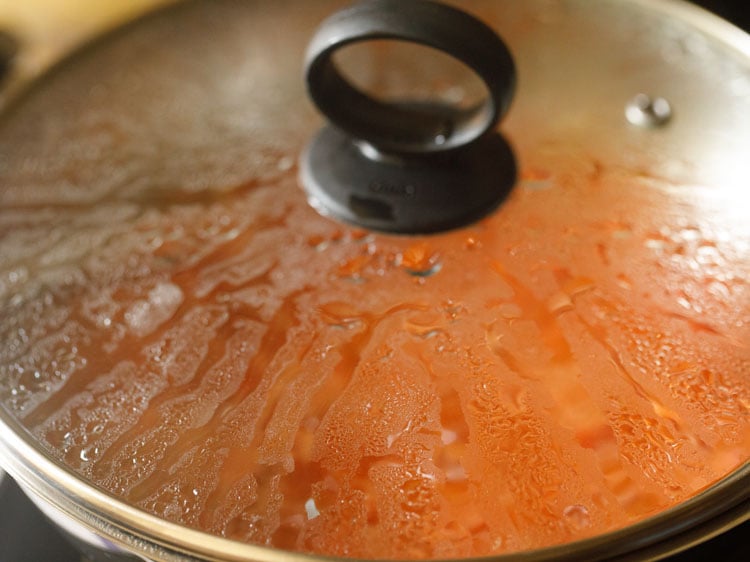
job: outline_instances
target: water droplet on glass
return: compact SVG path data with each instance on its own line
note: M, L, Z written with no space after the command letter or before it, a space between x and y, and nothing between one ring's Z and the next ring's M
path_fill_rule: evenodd
M66 453L68 452L70 448L73 444L73 434L70 432L66 432L63 437L62 443L63 449Z
M504 303L499 307L498 312L501 317L507 320L513 320L521 318L523 312L521 308L517 305L513 303Z
M469 236L465 239L464 243L464 247L467 249L474 249L481 248L482 244L480 240L473 236Z
M459 435L454 431L446 429L442 429L441 434L441 440L444 445L448 445L457 441Z
M732 297L732 292L729 286L722 282L714 280L709 283L708 289L708 293L716 297L722 302L728 302Z
M526 189L532 191L539 191L546 190L554 186L553 178L550 172L544 169L532 168L522 171L521 176L521 185Z
M563 512L563 516L566 522L575 530L582 530L590 526L591 522L590 519L590 515L586 507L579 504L571 505L565 508Z
M278 160L277 165L277 169L283 172L292 169L294 163L294 159L288 156L284 156Z
M577 276L579 277L572 277L564 281L563 286L564 291L571 299L588 292L594 289L595 287L593 280L587 277Z
M372 259L370 255L360 255L340 263L337 271L338 277L347 278L357 281L362 280L362 273L366 266L370 263Z
M307 243L309 246L317 251L322 251L326 249L329 245L329 241L323 236L319 235L313 235L308 238Z
M355 229L350 232L350 237L352 241L368 241L372 240L372 235L368 231L360 229Z
M668 239L667 235L662 233L650 233L647 237L644 243L645 247L649 248L649 249L661 251L664 250L667 245Z
M617 283L620 287L624 289L631 290L633 286L632 280L626 275L621 273L617 275Z
M570 296L566 293L560 292L551 298L548 302L548 309L551 314L559 314L573 309L574 305Z
M689 226L681 230L679 234L683 240L690 241L696 241L702 239L702 234L701 230L697 227L693 226Z
M319 309L325 321L331 326L344 327L352 327L358 324L361 320L361 313L349 304L341 302L332 302L322 305Z
M419 277L429 277L439 272L442 267L438 253L431 250L427 244L423 243L418 243L409 247L397 257L397 262L408 274Z

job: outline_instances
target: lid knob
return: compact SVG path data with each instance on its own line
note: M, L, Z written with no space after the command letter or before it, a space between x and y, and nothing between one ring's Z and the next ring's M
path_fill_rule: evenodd
M510 105L515 83L515 67L510 52L495 32L482 22L460 10L430 0L366 0L336 13L321 24L307 49L306 74L309 96L330 122L312 141L302 158L302 181L313 205L323 213L371 229L402 233L427 233L458 227L473 221L493 210L507 195L515 181L516 169L512 150L494 129ZM350 44L378 39L394 39L428 46L447 53L471 69L483 81L488 95L473 107L463 108L440 102L383 102L352 86L333 61L334 52Z

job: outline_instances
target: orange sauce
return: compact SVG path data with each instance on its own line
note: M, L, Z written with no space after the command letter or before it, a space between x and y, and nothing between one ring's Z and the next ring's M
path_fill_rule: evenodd
M639 179L612 174L582 183L530 169L509 201L491 217L466 229L428 237L400 237L368 233L336 224L309 209L290 171L267 185L247 185L204 200L167 194L123 219L128 226L74 257L69 283L61 275L31 291L2 326L10 351L2 357L3 401L61 461L98 486L155 515L224 537L291 550L364 558L441 558L499 554L559 544L620 528L680 503L737 468L750 457L750 318L749 261L718 210L671 213L675 197L658 190L634 190ZM108 215L66 220L57 250L98 219L105 225Z

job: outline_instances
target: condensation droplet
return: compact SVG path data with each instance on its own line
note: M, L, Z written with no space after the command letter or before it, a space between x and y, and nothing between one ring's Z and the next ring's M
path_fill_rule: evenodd
M411 246L397 257L397 264L406 272L411 275L424 278L437 274L442 268L442 264L438 253L431 250L427 244L423 243L419 243Z
M277 165L278 170L283 172L291 170L294 165L294 159L288 156L284 156L278 160Z
M631 279L626 275L621 273L617 275L617 284L622 288L630 291L633 287L633 283Z
M574 305L572 299L568 294L560 292L551 298L548 302L548 309L551 314L559 314L573 309Z
M325 237L319 235L315 235L308 238L307 243L310 247L318 251L323 251L328 247L330 243Z
M566 522L575 530L583 530L591 525L590 515L588 509L584 506L579 504L575 504L566 507L563 512L563 516Z
M521 308L517 305L513 303L504 303L498 308L498 312L501 317L507 320L513 320L521 318L523 312Z

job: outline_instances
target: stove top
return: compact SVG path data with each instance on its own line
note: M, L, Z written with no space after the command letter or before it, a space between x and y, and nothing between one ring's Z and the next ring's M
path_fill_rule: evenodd
M74 548L24 495L12 479L6 476L0 480L0 562L87 562Z

